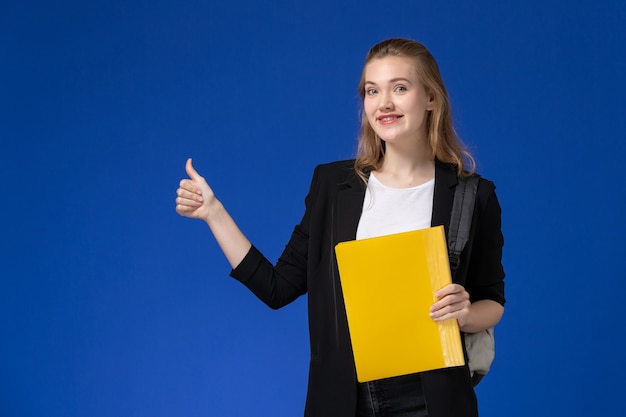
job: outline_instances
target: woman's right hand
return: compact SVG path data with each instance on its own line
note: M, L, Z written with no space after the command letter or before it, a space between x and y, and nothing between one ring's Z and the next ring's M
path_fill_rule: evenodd
M181 180L177 190L176 207L176 211L179 215L191 218L195 218L204 220L208 222L212 207L218 202L212 190L206 181L192 166L192 160L190 157L186 163L186 171L189 178Z
M236 268L250 250L251 244L216 197L204 178L197 173L193 167L191 157L186 162L186 169L189 179L182 179L177 191L176 206L176 212L182 216L201 219L206 221L232 268Z

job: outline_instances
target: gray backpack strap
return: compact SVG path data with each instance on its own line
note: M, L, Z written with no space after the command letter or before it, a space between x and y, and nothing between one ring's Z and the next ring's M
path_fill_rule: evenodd
M447 239L451 272L453 280L460 262L460 256L468 240L471 227L477 189L480 176L475 175L465 178L459 178L459 182L455 190L455 193Z
M480 176L474 175L466 178L459 178L459 183L456 188L447 238L451 273L453 280L459 265L461 253L468 241L471 228L476 195ZM495 355L495 342L493 328L478 333L464 334L464 343L468 358L468 364L474 386L476 386L488 372Z

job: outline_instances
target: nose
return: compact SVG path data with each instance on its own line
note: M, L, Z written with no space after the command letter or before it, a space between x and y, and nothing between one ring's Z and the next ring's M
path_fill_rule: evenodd
M388 111L392 109L393 109L393 103L391 95L387 92L382 92L379 97L380 97L379 106L379 110L384 111Z

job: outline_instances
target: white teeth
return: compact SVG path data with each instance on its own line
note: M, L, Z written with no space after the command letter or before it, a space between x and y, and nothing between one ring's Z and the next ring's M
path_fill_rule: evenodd
M379 119L384 122L385 122L393 120L397 117L394 116L388 116L390 117L386 117Z

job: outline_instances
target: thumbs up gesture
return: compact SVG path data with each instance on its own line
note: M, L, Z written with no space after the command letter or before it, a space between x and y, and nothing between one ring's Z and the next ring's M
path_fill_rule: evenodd
M176 207L177 213L185 217L201 219L207 221L210 214L211 206L217 201L213 192L206 181L193 167L191 157L186 161L186 172L190 179L182 179L177 190Z
M230 264L234 268L239 264L251 248L251 244L216 197L204 178L194 169L191 158L186 162L186 171L189 178L181 180L177 193L176 204L176 212L182 216L204 220L208 225Z

